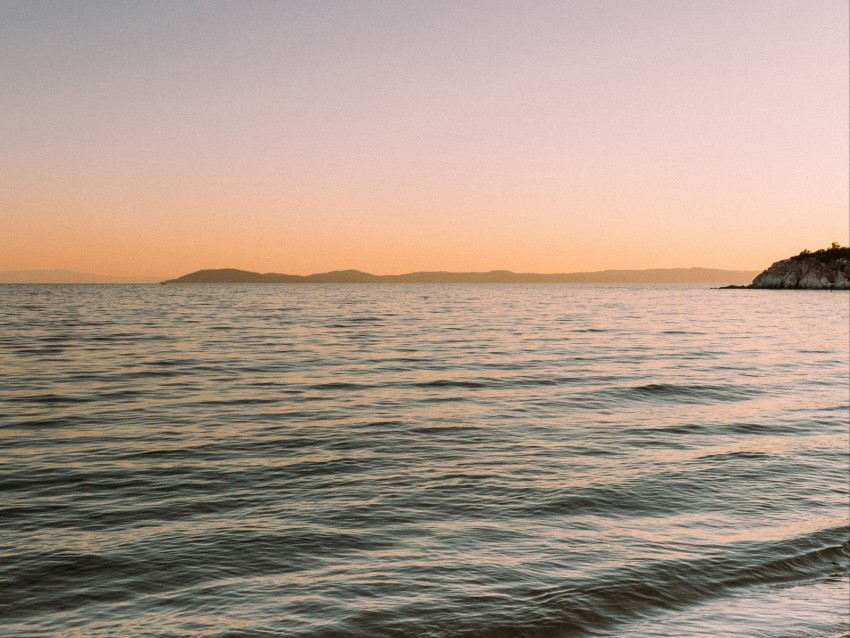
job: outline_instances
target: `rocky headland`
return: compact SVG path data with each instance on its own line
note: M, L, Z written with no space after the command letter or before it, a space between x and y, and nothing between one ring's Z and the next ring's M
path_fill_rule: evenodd
M813 289L846 290L850 289L850 247L843 247L834 242L831 247L813 252L805 250L798 255L776 262L760 274L756 276L749 288L768 289Z

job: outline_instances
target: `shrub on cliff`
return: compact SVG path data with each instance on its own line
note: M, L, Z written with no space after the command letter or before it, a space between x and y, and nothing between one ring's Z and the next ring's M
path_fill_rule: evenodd
M842 247L837 242L833 242L830 248L822 249L812 252L808 250L804 250L798 255L790 258L794 260L813 259L823 263L829 263L838 259L850 259L850 247Z

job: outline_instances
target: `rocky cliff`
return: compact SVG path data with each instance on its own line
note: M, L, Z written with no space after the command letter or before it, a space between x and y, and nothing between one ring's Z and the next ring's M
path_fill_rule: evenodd
M806 250L794 257L776 262L754 279L751 288L804 289L850 289L850 249L833 244L832 248L811 253Z

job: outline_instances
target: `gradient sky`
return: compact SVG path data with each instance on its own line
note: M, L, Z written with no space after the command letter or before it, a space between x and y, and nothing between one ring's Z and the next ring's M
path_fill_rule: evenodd
M848 190L850 21L847 0L602 0L549 2L397 1L299 2L28 2L0 0L0 270L65 268L111 275L175 276L201 268L228 267L301 274L351 267L382 274L422 270L510 270L544 272L689 266L758 269L799 251L850 241Z

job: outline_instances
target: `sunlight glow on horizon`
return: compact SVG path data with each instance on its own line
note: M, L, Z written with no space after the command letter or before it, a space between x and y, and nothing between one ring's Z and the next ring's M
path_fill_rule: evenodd
M5 142L0 158L0 270L66 269L110 275L176 276L203 268L233 267L252 271L303 274L351 268L383 275L425 270L484 271L496 269L546 273L632 268L702 267L758 270L802 250L850 243L850 88L850 16L843 0L703 2L585 0L567 3L230 2L134 2L4 3L0 8L0 133Z

